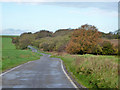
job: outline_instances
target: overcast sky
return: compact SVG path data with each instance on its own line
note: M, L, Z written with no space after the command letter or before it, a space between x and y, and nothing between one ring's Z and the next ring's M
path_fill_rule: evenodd
M74 2L63 2L51 3L53 2L45 3L20 3L9 2L5 3L1 3L1 7L2 25L3 34L7 34L11 35L16 34L18 35L24 32L28 32L29 31L34 32L45 29L46 30L53 31L53 32L59 29L73 28L77 28L84 24L86 24L95 25L98 29L99 31L106 32L114 31L118 29L118 3L116 2Z

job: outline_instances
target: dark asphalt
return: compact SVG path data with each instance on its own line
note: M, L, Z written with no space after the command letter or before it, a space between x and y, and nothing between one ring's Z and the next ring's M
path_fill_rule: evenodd
M7 73L2 76L2 87L5 88L74 88L74 87L68 79L64 73L61 67L61 61L59 59L55 58L50 58L49 56L51 55L43 54L43 56L41 56L39 60L33 61L29 63L25 64L24 64L21 66Z

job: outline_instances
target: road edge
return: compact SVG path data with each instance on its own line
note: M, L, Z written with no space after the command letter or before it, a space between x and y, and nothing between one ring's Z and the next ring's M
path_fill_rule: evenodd
M65 69L64 68L63 61L61 60L60 59L61 63L61 67L64 73L68 79L75 88L78 88L76 85L68 75Z
M71 83L76 89L79 88L87 89L87 88L79 84L71 75L67 70L65 65L63 61L59 58L61 63L61 67L64 73L68 79Z
M13 70L18 68L22 66L23 65L33 62L35 61L29 61L23 64L21 64L17 66L7 70L7 71L4 72L0 74L0 76L2 76L7 73L11 72L9 71L13 71Z

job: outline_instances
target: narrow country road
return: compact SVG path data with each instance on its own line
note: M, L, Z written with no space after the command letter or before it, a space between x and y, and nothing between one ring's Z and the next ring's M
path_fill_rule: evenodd
M2 75L2 87L5 88L75 88L68 78L66 76L63 71L61 67L61 61L59 59L55 58L50 58L50 55L46 54L43 54L43 56L41 56L39 60L33 61L29 63L24 64L19 67L14 69L9 72Z

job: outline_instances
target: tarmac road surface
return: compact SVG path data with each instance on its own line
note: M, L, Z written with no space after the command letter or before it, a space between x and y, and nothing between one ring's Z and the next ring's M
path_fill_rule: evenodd
M29 63L24 64L17 68L16 68L13 70L9 72L2 75L2 88L75 88L68 78L66 76L63 71L61 67L61 61L59 59L55 58L50 58L50 55L46 54L43 54L43 56L41 56L39 60L33 61Z

